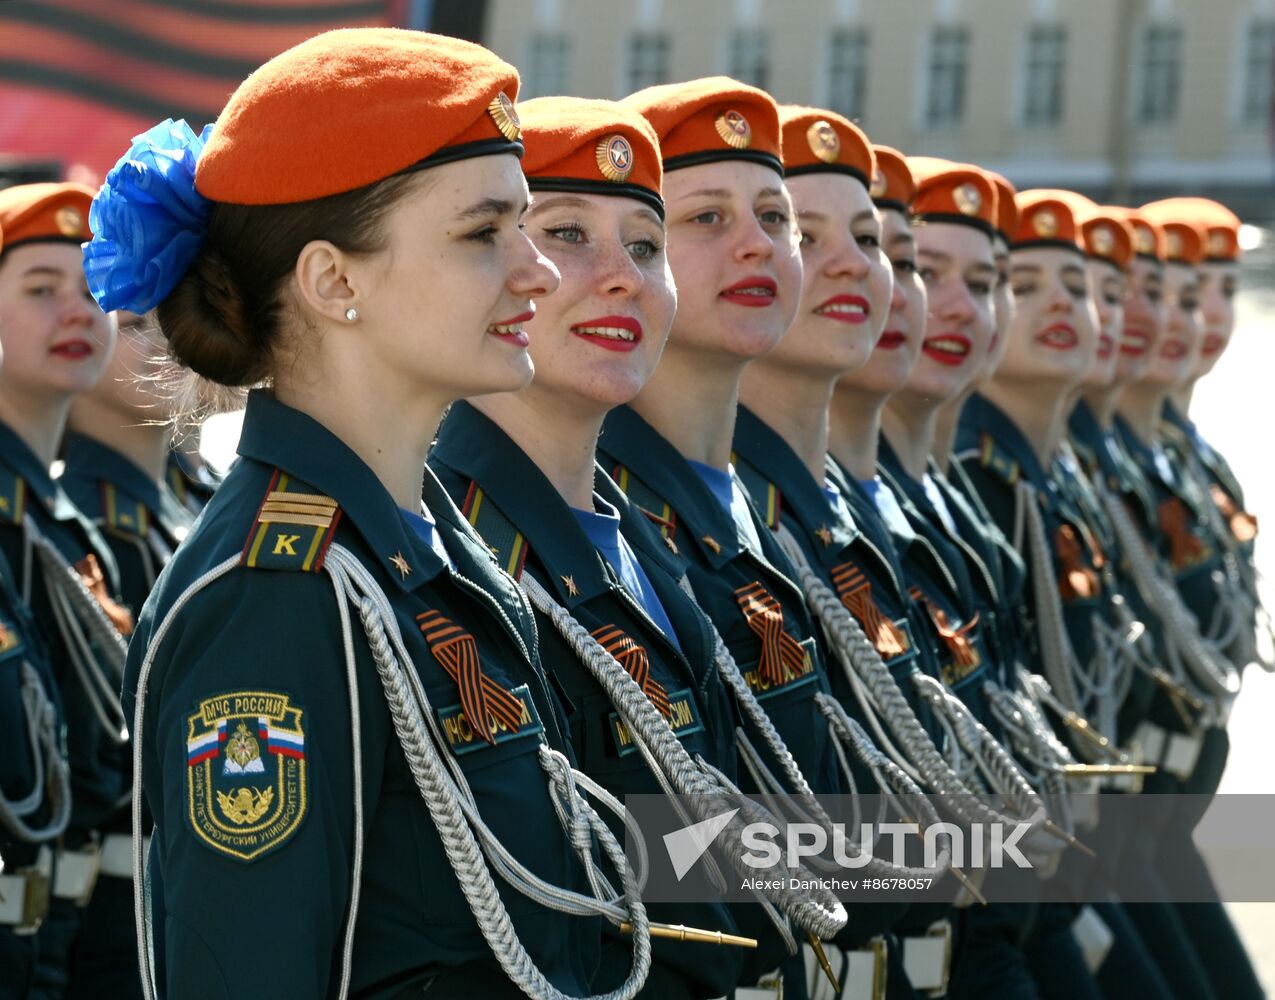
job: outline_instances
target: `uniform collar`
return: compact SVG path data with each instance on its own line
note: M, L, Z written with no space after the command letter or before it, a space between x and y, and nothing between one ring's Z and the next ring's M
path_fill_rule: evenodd
M570 609L613 588L604 559L594 547L567 504L541 470L495 422L465 401L454 404L441 429L431 457L479 485L487 501L493 503L525 538L532 553L546 571L548 585L556 592L558 600Z
M311 417L282 403L265 390L252 390L248 396L238 453L247 459L278 468L335 500L342 510L344 520L355 527L388 575L404 592L413 590L447 569L441 558L419 542L409 530L393 498L362 459L326 427ZM395 570L392 560L409 557L407 573ZM432 513L438 518L439 513L427 498Z
M109 483L131 499L142 504L153 514L160 514L162 503L159 484L146 475L142 469L116 449L85 435L68 430L64 440L63 453L65 468L63 479L76 479Z
M860 532L848 509L838 518L834 513L822 483L815 479L789 444L760 418L743 405L738 408L733 444L736 452L778 488L784 508L794 516L808 535L814 537L816 533L827 531L831 536L823 536L824 547L831 552L841 552L859 536Z
M64 492L51 477L48 470L24 440L7 424L0 422L0 465L6 466L12 474L22 479L34 496L54 519L61 521L79 520L79 513Z
M979 393L975 393L966 403L961 415L958 436L960 452L979 448L981 435L985 433L990 435L996 446L1017 464L1024 478L1039 490L1049 489L1050 480L1030 444L1019 428L1002 410Z
M621 534L641 560L654 562L674 580L680 579L686 572L688 561L683 555L675 554L675 548L663 543L661 536L650 522L607 474L600 464L595 463L594 490L600 497L618 510L621 518Z
M675 447L629 406L620 406L608 413L598 448L645 483L669 505L689 530L710 566L716 570L739 556L748 546L730 512L725 511L712 491ZM703 537L714 538L716 548L699 543Z

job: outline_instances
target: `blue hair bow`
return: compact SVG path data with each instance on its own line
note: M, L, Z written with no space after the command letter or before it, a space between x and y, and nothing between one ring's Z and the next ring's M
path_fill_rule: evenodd
M205 240L211 203L194 189L195 167L214 126L208 125L197 137L185 121L168 119L134 138L132 146L108 174L91 207L89 220L94 236L84 247L84 269L91 293L105 311L123 309L142 314L163 301L183 277Z

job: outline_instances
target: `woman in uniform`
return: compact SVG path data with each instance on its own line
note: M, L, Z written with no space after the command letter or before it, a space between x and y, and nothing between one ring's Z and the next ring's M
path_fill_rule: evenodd
M0 379L0 548L13 570L20 598L30 609L45 642L64 705L74 807L59 853L50 912L38 935L39 962L32 995L53 998L101 988L125 997L136 993L135 935L128 901L131 877L127 725L117 692L132 617L120 606L116 565L105 541L49 475L75 397L93 387L105 372L116 335L114 324L91 299L82 272L79 244L88 237L89 189L69 183L17 186L0 192L0 223L7 235L0 261L0 332L6 356Z
M44 648L27 608L18 597L15 577L6 559L0 555L0 732L5 733L0 755L0 970L0 998L21 1000L29 995L37 958L36 931L48 913L54 843L69 823L71 804L69 768L64 760L61 705ZM3 248L3 235L0 231L0 252Z
M95 387L79 397L72 408L62 451L64 470L59 482L74 504L99 527L110 546L120 572L122 598L134 613L139 613L160 572L193 524L194 516L168 485L168 461L171 443L174 396L158 387L164 343L153 314L139 315L125 312L117 314L119 337L104 376Z
M148 995L337 997L587 995L601 945L598 915L635 925L635 958L621 997L634 995L650 964L645 916L612 840L601 868L587 831L605 829L579 797L560 711L541 668L531 609L432 476L421 471L443 410L461 396L520 388L532 377L524 325L559 278L519 229L528 194L518 165L517 72L479 45L397 29L345 29L317 36L276 57L245 80L204 137L168 121L141 137L98 195L86 268L102 305L142 313L155 306L173 358L220 386L261 386L249 394L238 462L158 582L141 620L124 683L139 750L135 768L155 821L144 901L155 962L142 968ZM145 218L146 241L126 239Z
M594 451L604 415L612 406L630 400L656 366L677 302L666 259L659 146L651 127L637 112L617 103L570 98L541 98L519 107L528 151L523 163L534 201L526 220L529 236L562 274L562 284L526 326L536 375L529 388L455 404L441 428L429 462L444 486L516 580L543 589L634 678L684 747L734 777L736 767L732 710L714 664L712 628L678 586L679 564L643 516L595 466ZM666 776L650 768L618 706L542 608L537 615L542 654L563 703L581 769L615 794L662 794ZM729 993L739 982L743 949L659 941L644 996L707 997ZM708 903L652 908L659 919L734 934L736 929L727 906ZM627 946L613 940L605 947L594 989L612 989L622 980L628 963ZM780 937L772 932L765 945L774 965L782 954Z

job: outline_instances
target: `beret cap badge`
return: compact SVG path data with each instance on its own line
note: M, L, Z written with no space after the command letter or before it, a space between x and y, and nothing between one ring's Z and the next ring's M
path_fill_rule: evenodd
M870 197L877 199L882 197L887 193L888 187L888 181L883 171L877 169L874 173L871 181L870 192Z
M1033 218L1033 228L1038 236L1048 239L1057 235L1059 230L1059 223L1057 215L1051 210L1046 208L1036 212Z
M734 110L728 110L716 118L714 125L719 136L731 147L737 149L747 149L752 143L752 132L751 127L743 114Z
M84 230L84 221L82 213L76 208L71 206L63 206L56 211L54 219L55 226L62 235L68 237L75 237L81 235Z
M521 135L521 125L514 104L504 92L500 92L492 100L487 109L497 128L506 139L511 142L518 141Z
M633 148L625 137L619 134L612 134L601 139L596 148L596 162L601 173L608 180L616 182L625 182L634 169L634 157Z
M963 183L954 189L953 198L958 209L962 214L972 216L978 214L982 206L982 195L976 186L970 183Z
M838 160L841 148L841 141L832 125L828 121L820 120L811 124L807 131L807 139L812 153L821 161L825 163L833 163Z
M1111 253L1115 248L1115 234L1109 226L1101 225L1094 228L1091 239L1094 250L1099 254L1106 255Z

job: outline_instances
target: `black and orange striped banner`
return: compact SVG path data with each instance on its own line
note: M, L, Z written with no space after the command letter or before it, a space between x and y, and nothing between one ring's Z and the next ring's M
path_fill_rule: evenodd
M196 132L215 117L235 88L253 69L280 52L321 31L350 26L406 25L410 0L110 0L4 0L0 10L0 163L38 162L53 165L61 175L96 183L127 148L132 137L167 117L187 119Z

